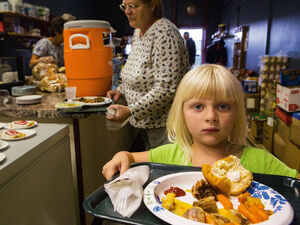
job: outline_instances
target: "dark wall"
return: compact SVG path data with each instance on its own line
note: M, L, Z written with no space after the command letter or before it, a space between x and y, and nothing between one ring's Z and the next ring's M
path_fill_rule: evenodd
M80 0L66 0L62 1L58 0L47 0L43 1L42 5L48 7L50 10L51 15L58 16L62 15L64 13L69 13L75 16L79 20L103 20L107 21L117 30L119 34L126 35L132 33L133 29L129 26L128 21L124 13L120 10L119 6L122 2L122 0L84 0L86 1ZM36 5L41 5L41 0L29 0L25 1Z
M206 1L207 0L199 0L181 1L179 0L177 6L176 15L177 13L177 25L183 27L188 27L199 26L204 27L205 21ZM187 5L187 3L193 3L196 7L197 11L197 15L191 16L187 15L185 9Z
M248 47L246 59L246 69L252 69L258 72L259 68L259 57L265 54L269 54L273 55L281 51L291 57L290 66L293 67L300 67L300 39L298 38L300 33L300 1L268 0L242 0L244 1L229 0L224 4L222 18L222 22L228 25L231 34L235 26L249 26L248 43ZM226 44L228 52L228 66L232 66L233 46L233 39L229 40L226 40Z
M206 46L211 43L211 35L217 31L217 27L219 23L223 23L227 25L229 31L233 35L233 29L238 26L244 25L249 27L248 49L246 59L246 68L258 71L258 57L265 54L276 54L281 50L291 57L290 65L294 67L300 67L300 1L296 0L162 0L164 7L164 16L180 27L203 27L206 31ZM133 29L129 26L128 21L124 13L119 9L119 5L123 0L63 0L44 0L43 5L50 8L51 14L56 15L61 15L64 13L71 13L79 19L93 19L109 21L113 27L117 30L120 36L132 34ZM193 3L197 5L199 10L197 15L193 17L187 16L184 10L186 3ZM233 46L233 38L225 40L228 54L228 66L232 66ZM28 2L38 5L42 2L38 0L28 0Z
M300 68L300 1L296 1L272 0L272 13L271 17L272 21L270 29L270 47L269 54L275 54L282 51L288 55L291 59L289 63L290 67L296 67Z
M130 34L134 31L129 25L126 16L119 8L119 4L121 4L123 0L63 0L65 1L57 0L44 0L41 5L50 8L50 13L55 16L61 15L64 13L70 13L78 19L86 19L105 20L111 23L111 24L118 32L120 36ZM190 27L204 27L206 28L209 21L213 28L207 27L209 28L207 34L210 35L215 32L218 24L215 20L220 20L221 12L221 8L223 0L162 0L164 8L164 16L179 26ZM196 16L192 17L187 16L184 12L184 6L189 2L195 3L198 7L198 13ZM41 4L41 0L27 0L26 2L37 5Z

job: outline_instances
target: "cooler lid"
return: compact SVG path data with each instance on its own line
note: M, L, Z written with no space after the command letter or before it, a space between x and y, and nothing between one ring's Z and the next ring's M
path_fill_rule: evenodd
M65 23L64 25L64 29L84 28L103 28L110 29L110 23L106 21L98 20L76 20L74 21L70 21Z

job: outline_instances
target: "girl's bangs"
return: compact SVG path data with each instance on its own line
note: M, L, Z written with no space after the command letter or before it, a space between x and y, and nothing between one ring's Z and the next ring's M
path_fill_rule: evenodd
M185 101L189 100L191 98L196 98L198 99L203 98L210 99L214 99L226 102L237 102L238 100L237 91L236 93L236 88L232 80L225 79L221 76L216 75L215 75L208 76L202 78L200 82L194 82L189 84L185 94Z

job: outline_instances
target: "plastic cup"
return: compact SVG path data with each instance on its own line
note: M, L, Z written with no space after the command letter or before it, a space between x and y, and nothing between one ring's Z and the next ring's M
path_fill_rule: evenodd
M69 100L70 99L76 98L76 93L77 87L65 87L66 98Z

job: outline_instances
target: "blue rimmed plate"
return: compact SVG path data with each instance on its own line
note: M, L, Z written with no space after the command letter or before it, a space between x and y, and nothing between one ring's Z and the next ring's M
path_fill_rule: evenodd
M168 223L176 225L176 224L180 225L183 224L187 225L206 224L204 223L196 222L179 216L167 210L162 207L161 199L164 195L164 191L172 186L180 188L184 190L190 190L197 180L204 179L202 172L183 172L181 173L177 173L164 176L152 181L144 190L144 195L143 200L146 206L154 215ZM260 198L262 202L267 210L271 210L275 213L268 218L270 219L258 224L265 225L283 225L290 224L293 219L294 213L292 208L288 201L280 194L276 191L269 187L260 183L253 181L247 191L254 197ZM192 204L195 200L190 192L186 192L186 196L178 197L179 200ZM230 198L236 210L239 203L236 196L232 196ZM218 208L222 208L221 204L217 202Z

